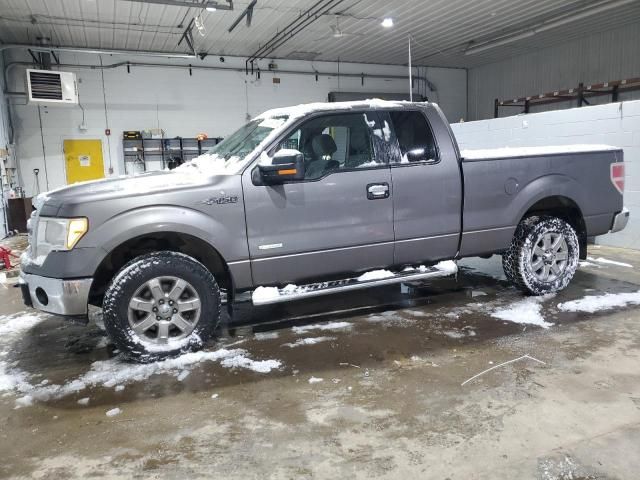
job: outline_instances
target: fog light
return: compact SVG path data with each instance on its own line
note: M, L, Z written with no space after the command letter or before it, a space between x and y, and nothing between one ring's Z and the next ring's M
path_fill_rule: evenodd
M45 291L40 287L39 287L35 289L35 294L38 301L41 305L46 306L48 303L48 297Z

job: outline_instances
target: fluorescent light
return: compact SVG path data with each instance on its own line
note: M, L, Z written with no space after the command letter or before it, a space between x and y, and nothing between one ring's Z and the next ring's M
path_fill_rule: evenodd
M593 15L604 12L611 9L623 6L627 4L633 3L638 0L615 0L611 2L602 2L595 7L588 8L536 24L523 31L517 32L511 36L507 36L480 44L475 46L472 46L465 50L465 55L471 55L482 52L500 46L509 44L522 39L530 37L538 33L550 30Z
M389 17L385 17L381 23L381 25L385 28L389 28L393 27L394 23L393 18Z
M209 6L211 7L206 7L206 10L210 12L215 12L217 10L216 7L215 7Z

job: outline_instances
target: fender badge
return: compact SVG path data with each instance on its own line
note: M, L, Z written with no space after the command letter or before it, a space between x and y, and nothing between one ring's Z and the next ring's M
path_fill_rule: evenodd
M238 203L238 196L225 195L218 197L211 197L207 199L202 201L201 203L207 205L221 205L234 203Z

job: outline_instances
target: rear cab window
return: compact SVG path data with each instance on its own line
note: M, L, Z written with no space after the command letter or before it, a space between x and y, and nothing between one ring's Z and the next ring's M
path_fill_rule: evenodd
M397 141L397 147L399 151L394 155L391 155L389 160L392 165L433 164L439 162L439 154L434 135L428 122L425 116L422 112L415 110L393 110L384 113L392 127L393 135Z

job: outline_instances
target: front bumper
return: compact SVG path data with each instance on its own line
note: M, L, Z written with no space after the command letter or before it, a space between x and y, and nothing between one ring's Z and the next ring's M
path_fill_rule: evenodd
M36 275L21 273L19 281L22 291L24 301L26 305L48 313L66 316L86 316L88 309L88 298L93 278L84 278L69 280L50 278Z
M622 211L614 215L614 218L610 232L611 233L617 232L623 230L626 226L628 222L630 213L625 206Z

